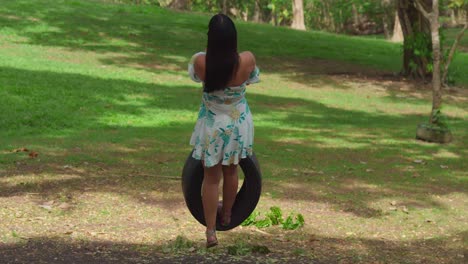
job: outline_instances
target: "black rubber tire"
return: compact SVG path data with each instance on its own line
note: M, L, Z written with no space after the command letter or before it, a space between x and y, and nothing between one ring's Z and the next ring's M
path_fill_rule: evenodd
M236 197L232 210L231 223L227 226L222 226L219 221L217 221L216 230L221 231L226 231L234 228L241 224L254 210L260 198L262 185L262 180L260 167L255 155L254 153L253 155L243 159L240 162L240 166L244 173L244 181ZM206 223L204 217L201 193L201 189L204 176L204 169L201 161L197 160L192 157L193 150L186 161L182 175L182 188L186 204L191 213L197 221L206 226Z

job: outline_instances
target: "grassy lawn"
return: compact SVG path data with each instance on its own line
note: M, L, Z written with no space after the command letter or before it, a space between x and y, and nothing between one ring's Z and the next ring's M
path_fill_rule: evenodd
M74 257L109 264L114 257L129 262L166 258L224 259L253 261L344 263L463 263L468 226L468 194L467 135L468 123L467 96L468 76L460 70L468 68L468 53L460 53L453 64L455 81L459 86L446 91L444 111L455 138L449 146L414 141L417 124L427 120L431 105L430 86L398 79L391 74L400 68L400 46L383 40L341 36L316 32L300 32L282 28L238 22L240 49L254 51L262 72L262 83L249 87L248 100L255 119L255 149L263 170L264 190L257 210L263 214L272 206L278 206L286 213L302 213L306 226L293 232L274 228L243 227L219 235L221 245L214 250L204 251L204 229L188 213L181 193L180 176L185 159L190 151L188 143L197 115L202 90L186 75L186 66L191 54L204 49L209 16L174 12L152 7L105 4L98 1L31 1L17 0L0 4L0 231L0 260L47 261L52 257L66 264ZM232 255L233 246L244 253L253 245L267 246L272 252L268 255L254 253L243 256Z

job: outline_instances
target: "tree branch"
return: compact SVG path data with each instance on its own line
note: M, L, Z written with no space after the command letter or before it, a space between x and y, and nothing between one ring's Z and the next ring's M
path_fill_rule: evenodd
M430 21L432 20L432 13L427 12L422 3L421 0L414 0L414 4L416 8L416 9L422 13L424 17Z
M464 26L462 30L458 33L454 42L450 50L447 60L445 64L442 80L442 84L445 85L446 85L446 81L449 67L453 58L458 45L465 32L468 27L468 18L467 16L467 21Z

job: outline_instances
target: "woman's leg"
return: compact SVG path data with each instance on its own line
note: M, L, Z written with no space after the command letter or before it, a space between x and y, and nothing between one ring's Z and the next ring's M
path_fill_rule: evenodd
M238 187L238 180L237 165L230 165L228 166L222 166L223 178L223 209L222 213L223 217L223 221L222 221L224 225L228 225L230 223L231 215L231 210L236 198Z
M216 240L216 238L213 231L214 231L216 227L216 219L218 203L219 198L218 189L222 171L221 168L221 163L212 167L204 168L204 176L202 188L202 199L205 219L206 223L207 231L207 242L209 243L212 241Z

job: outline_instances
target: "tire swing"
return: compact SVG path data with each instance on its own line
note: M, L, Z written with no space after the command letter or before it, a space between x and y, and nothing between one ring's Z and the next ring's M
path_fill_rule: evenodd
M251 154L253 155L243 159L239 163L245 177L240 190L238 192L232 209L231 220L230 224L227 226L222 226L219 220L217 216L216 230L221 231L226 231L234 228L241 224L246 219L247 219L254 210L260 198L262 184L261 179L261 171L257 160L255 154ZM188 157L184 166L182 176L182 187L185 201L190 212L198 222L205 226L206 224L204 217L203 206L202 202L201 191L204 175L204 169L201 161L197 160L192 157L193 150Z

